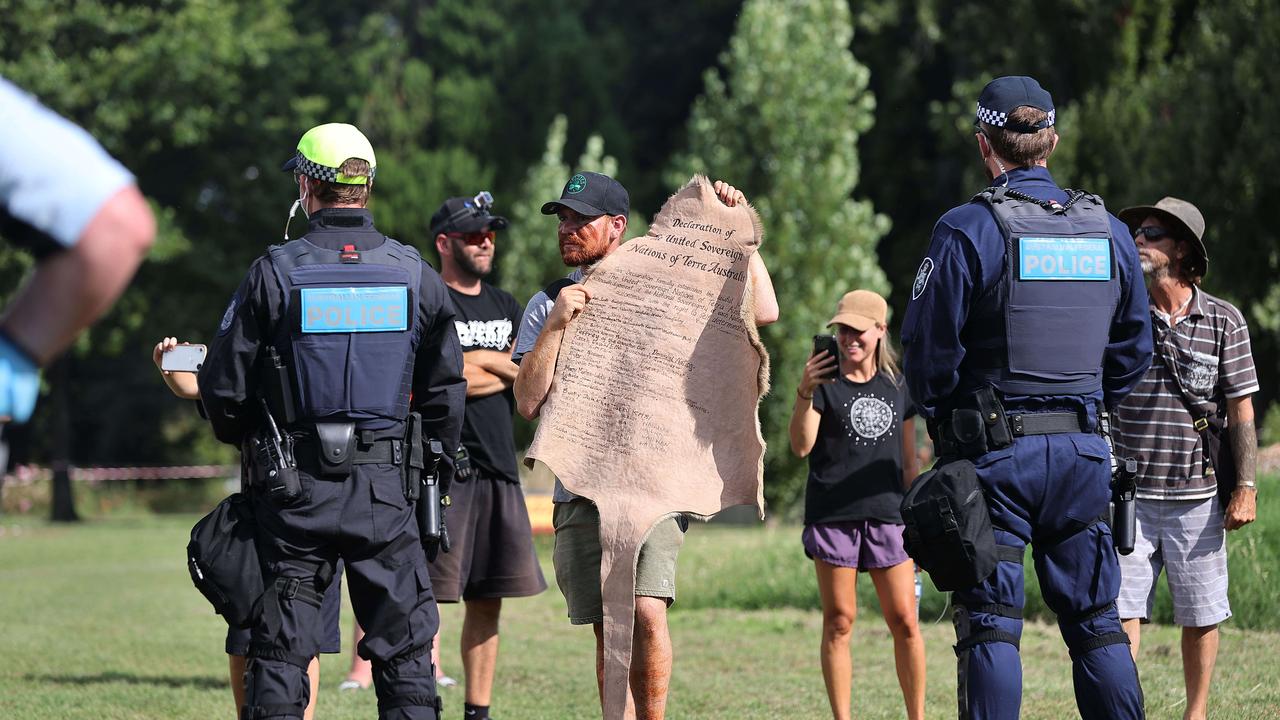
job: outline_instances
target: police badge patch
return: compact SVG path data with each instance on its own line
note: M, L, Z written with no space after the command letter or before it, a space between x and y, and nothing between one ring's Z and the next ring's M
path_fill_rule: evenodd
M912 300L918 299L923 292L934 268L934 264L931 258L926 257L922 262L919 268L913 284L912 293Z
M220 336L224 334L230 329L238 303L238 294L233 296L222 318L219 328L218 335Z

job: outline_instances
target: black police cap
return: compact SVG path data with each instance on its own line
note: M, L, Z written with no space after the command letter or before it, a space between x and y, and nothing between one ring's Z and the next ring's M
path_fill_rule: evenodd
M1005 76L994 79L984 87L977 102L976 121L1020 133L1034 133L1054 125L1056 113L1051 95L1041 87L1035 79L1027 76ZM1013 111L1022 106L1034 107L1047 113L1046 119L1034 124L1015 121L1009 118Z

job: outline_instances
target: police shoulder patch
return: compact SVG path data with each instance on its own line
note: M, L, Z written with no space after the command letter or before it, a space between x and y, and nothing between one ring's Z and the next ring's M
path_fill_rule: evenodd
M913 284L912 293L912 300L918 299L925 290L928 281L934 268L934 262L930 257L926 257L922 262L919 268Z
M220 324L218 334L220 336L228 332L234 319L235 312L239 303L238 295L233 295L225 311Z

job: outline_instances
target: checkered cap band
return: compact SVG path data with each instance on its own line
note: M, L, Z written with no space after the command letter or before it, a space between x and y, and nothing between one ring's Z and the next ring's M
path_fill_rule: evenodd
M1008 119L1007 113L985 108L979 103L976 108L976 119L981 122L998 127L1003 127L1006 123Z
M300 153L296 153L298 161L296 171L311 178L333 183L338 183L339 169L321 165L310 160ZM371 167L368 178L372 179L376 172L376 168Z
M1004 127L1008 121L1008 114L983 107L980 103L976 108L976 119L987 124L998 127ZM1056 109L1052 109L1047 112L1047 123L1045 127L1051 127L1055 125L1056 119Z

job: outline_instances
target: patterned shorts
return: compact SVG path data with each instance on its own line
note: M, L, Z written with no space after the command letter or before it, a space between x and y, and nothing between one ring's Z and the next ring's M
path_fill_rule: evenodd
M1232 616L1228 596L1227 558L1223 512L1216 497L1203 500L1160 500L1140 499L1136 501L1136 539L1134 553L1120 557L1122 580L1117 605L1121 619L1150 619L1157 581L1163 567L1166 572L1173 603L1175 624L1186 627L1204 627L1216 624Z

